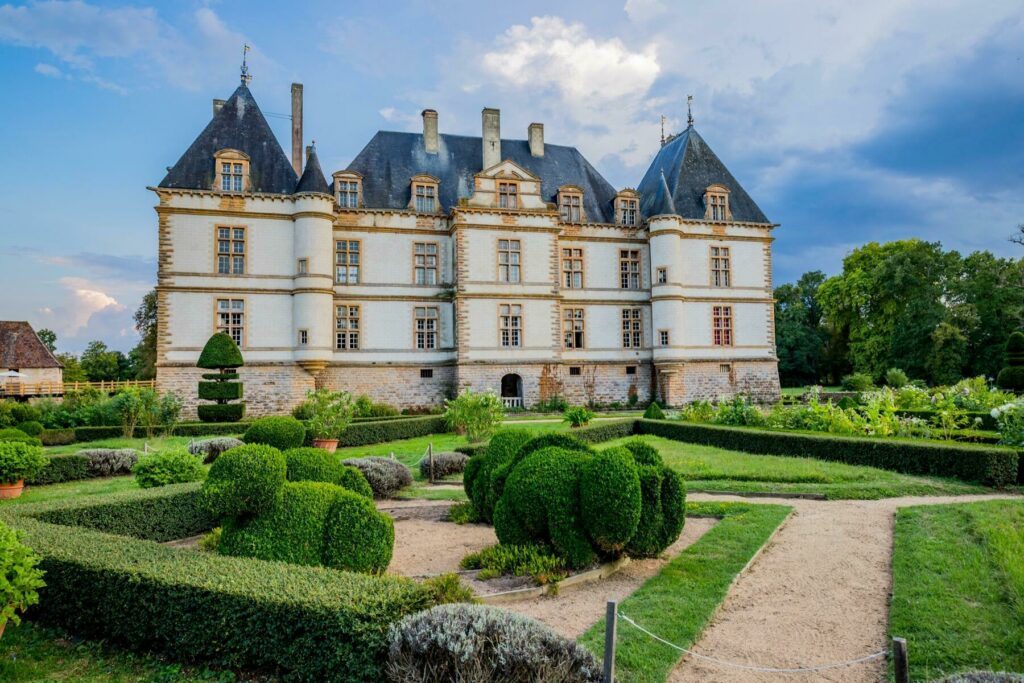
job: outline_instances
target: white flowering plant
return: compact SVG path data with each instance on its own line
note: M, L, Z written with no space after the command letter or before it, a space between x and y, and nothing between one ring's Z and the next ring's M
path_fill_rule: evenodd
M1015 401L992 409L990 414L998 423L1001 444L1017 447L1024 447L1024 401Z

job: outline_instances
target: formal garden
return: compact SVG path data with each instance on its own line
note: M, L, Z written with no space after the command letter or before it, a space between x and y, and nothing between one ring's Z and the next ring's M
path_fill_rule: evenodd
M607 600L616 601L615 674L622 681L661 681L714 675L700 666L786 668L805 673L833 664L860 681L893 674L888 636L908 642L911 680L926 681L967 670L1024 671L1024 534L1022 406L1016 394L977 377L934 388L899 381L837 393L813 387L769 407L738 399L665 410L652 402L642 415L573 405L531 419L506 415L496 395L462 392L437 414L403 415L389 406L325 390L313 391L292 415L246 419L238 349L214 338L200 390L206 422L182 423L179 398L135 389L112 397L84 394L56 403L0 404L0 678L13 681L308 680L313 681L604 680ZM810 652L802 638L750 638L744 631L763 609L766 623L779 616L768 601L740 608L744 593L772 595L799 608L789 617L802 623L837 613L838 633ZM812 576L821 590L785 593ZM866 599L855 592L860 579L878 584Z

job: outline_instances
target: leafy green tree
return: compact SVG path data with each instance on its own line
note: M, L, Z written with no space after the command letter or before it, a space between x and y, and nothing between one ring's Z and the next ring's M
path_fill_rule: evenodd
M157 298L155 289L147 293L133 315L136 330L140 335L141 339L129 354L135 379L153 379L156 375L157 307Z
M780 285L775 291L775 327L780 379L784 386L797 386L816 383L822 375L828 335L822 324L822 311L817 299L818 288L825 280L825 275L820 271L811 271L803 275L796 283Z
M89 380L82 367L78 357L70 353L59 353L54 356L64 365L63 374L63 382L84 382Z
M109 349L106 344L100 341L91 341L81 356L80 362L82 370L89 381L109 381L119 379L122 369L122 362L123 354Z
M967 338L960 329L949 323L945 322L938 324L930 336L931 344L931 353L927 361L927 369L931 385L948 385L957 383L963 376L963 370L967 353Z
M48 328L43 328L37 331L37 335L43 343L49 350L52 354L56 352L57 334Z

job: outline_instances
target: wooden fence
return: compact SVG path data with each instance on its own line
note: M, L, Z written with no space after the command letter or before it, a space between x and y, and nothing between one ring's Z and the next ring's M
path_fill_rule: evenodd
M155 388L155 380L137 380L86 382L39 382L35 383L21 382L14 379L9 379L0 386L0 397L21 397L58 396L87 389L94 389L107 394L112 394L128 388Z

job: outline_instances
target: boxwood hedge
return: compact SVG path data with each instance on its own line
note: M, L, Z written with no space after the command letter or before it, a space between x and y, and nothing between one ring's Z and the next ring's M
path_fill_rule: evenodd
M349 424L339 438L339 446L360 446L397 440L419 437L431 434L444 433L449 431L443 416L429 416L407 419L390 419Z
M30 485L44 485L86 479L94 476L89 469L89 458L75 454L65 455L48 456L48 463L39 474L25 482Z
M30 618L62 627L80 636L106 640L129 648L160 653L180 661L198 662L268 674L284 680L319 681L378 681L384 678L389 624L430 606L429 590L400 577L375 577L317 567L307 567L177 549L150 542L186 537L210 529L213 522L197 498L198 484L184 484L99 497L85 503L78 501L0 507L0 519L26 533L25 540L41 557L48 582Z

